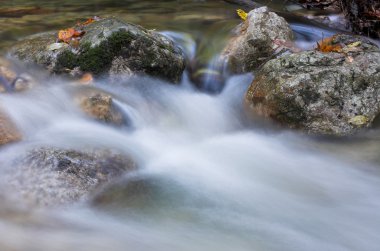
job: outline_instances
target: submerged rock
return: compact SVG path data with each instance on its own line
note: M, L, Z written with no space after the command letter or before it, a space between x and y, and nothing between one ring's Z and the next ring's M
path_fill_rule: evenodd
M198 69L193 73L190 75L191 80L197 88L203 91L210 93L220 93L222 90L224 86L225 82L225 76L223 76L223 74L222 70L209 68L201 68L199 69Z
M101 92L95 92L91 93L88 93L88 95L83 95L77 98L77 102L84 113L93 118L100 121L118 126L121 126L125 120L123 114L114 104L111 95Z
M82 198L91 191L113 179L120 177L123 173L135 169L135 165L131 158L124 155L107 150L99 150L83 151L48 148L40 148L29 152L15 161L11 171L7 176L11 187L20 194L20 196L28 205L49 206L55 206L76 201Z
M380 111L380 49L365 38L345 35L338 35L333 38L333 43L343 45L342 53L325 53L317 51L306 51L283 56L279 58L268 61L257 74L246 95L246 102L251 111L274 119L293 128L299 128L314 134L346 135L351 134L363 127L369 127Z
M56 43L57 37L57 32L52 32L44 33L31 36L16 44L11 50L11 54L23 61L35 63L44 67L54 73L62 73L69 72L75 69L84 72L88 72L95 75L108 74L129 74L133 73L138 74L145 74L175 82L179 82L185 67L185 60L182 51L170 40L164 36L155 32L147 30L139 26L119 20L115 18L105 18L83 27L85 33L80 40L79 45L74 46L63 43Z
M9 60L5 58L0 57L0 93L11 92L17 92L26 90L31 88L38 83L28 74L24 72L20 72L17 68L15 64Z
M248 18L243 24L238 27L237 36L231 39L224 50L222 55L222 59L227 61L229 70L234 73L241 73L253 71L262 64L275 53L275 49L278 47L274 42L276 40L282 40L289 41L293 39L293 33L289 25L284 19L273 12L270 12L267 7L263 7L252 10L248 14Z
M96 192L91 200L91 204L95 206L100 208L115 207L126 207L133 208L133 207L141 209L141 208L148 207L155 208L151 206L154 202L155 195L159 194L162 189L159 185L157 180L153 180L152 178L133 177L128 179L123 179L113 183L110 183L97 193Z
M108 184L93 194L89 201L95 207L102 210L112 211L115 213L127 210L131 212L135 211L140 212L153 213L162 217L176 217L176 213L181 210L183 214L190 213L187 211L186 204L192 207L197 205L202 206L208 205L208 202L206 198L200 196L196 198L187 198L188 192L184 186L166 177L157 177L146 175L141 175L131 175L117 181ZM177 212L171 215L170 211ZM179 204L184 207L179 208Z

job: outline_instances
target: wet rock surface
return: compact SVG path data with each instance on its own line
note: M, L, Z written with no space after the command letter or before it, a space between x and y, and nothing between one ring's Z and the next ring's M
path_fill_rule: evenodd
M12 171L8 175L9 185L15 188L21 199L29 205L46 206L55 206L77 201L84 197L90 192L113 179L119 177L128 171L135 169L135 165L131 158L122 154L113 152L110 150L100 150L82 151L51 148L40 148L31 151L14 161Z
M123 125L126 121L125 117L121 111L114 103L111 95L109 94L98 91L92 91L94 92L89 92L85 95L80 95L76 101L79 105L82 111L90 117L99 121L117 126Z
M36 85L36 81L34 80L32 76L27 73L21 72L15 64L6 58L0 57L0 93L13 92L18 92L30 89L31 88Z
M33 35L19 42L11 50L10 54L25 62L30 62L35 63L45 68L54 73L67 73L73 70L92 73L96 76L104 74L146 74L154 77L158 77L173 82L179 82L185 67L185 60L182 51L170 40L164 36L152 31L147 30L139 26L113 18L105 18L88 25L83 28L84 34L80 40L79 44L75 46L64 43L57 43L57 32L50 32Z
M273 12L270 12L267 7L260 7L249 12L247 20L237 28L237 35L230 40L222 54L222 60L226 60L230 71L234 73L241 73L253 71L266 61L268 58L272 57L277 46L274 42L276 40L282 40L289 41L293 39L293 33L289 25L284 19Z
M108 185L101 191L95 194L91 200L92 205L100 208L104 207L105 208L109 207L110 205L120 207L140 208L145 207L147 203L154 204L154 197L161 192L162 188L158 185L156 180L149 178L140 178L135 177L131 178L112 183Z
M313 134L342 135L352 134L361 128L370 126L372 122L379 113L380 81L380 49L365 38L345 35L338 35L333 38L335 43L343 45L342 52L338 53L333 52L327 53L316 51L306 51L287 55L268 61L257 74L246 95L246 102L250 112L272 118L292 128L299 128Z
M21 133L17 128L17 127L11 119L5 112L0 109L0 146L3 145L10 143L19 141L23 138Z

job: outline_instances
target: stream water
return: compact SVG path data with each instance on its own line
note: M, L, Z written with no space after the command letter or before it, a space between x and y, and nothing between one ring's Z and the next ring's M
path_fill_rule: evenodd
M225 250L362 250L371 251L380 250L380 174L379 170L380 132L377 128L348 139L337 139L310 137L286 130L279 130L257 121L249 122L245 120L242 105L243 96L253 77L249 74L229 77L221 93L214 95L202 92L193 87L185 72L181 85L173 86L154 79L139 77L111 86L101 81L96 82L94 87L112 93L118 106L129 116L130 128L117 128L101 124L87 118L73 105L71 100L72 86L63 79L47 77L37 71L30 71L43 85L26 93L0 96L0 101L24 135L24 141L4 147L0 151L1 173L9 169L13 159L22 153L39 146L53 146L74 149L84 149L96 146L114 149L131 155L138 165L138 170L128 174L119 181L125 191L107 203L93 205L91 198L63 208L32 208L10 204L5 199L0 209L0 251L85 251L160 250L164 251ZM235 15L236 6L220 1L121 1L103 0L81 1L34 1L0 1L0 48L5 54L7 46L21 37L37 32L69 26L78 19L96 15L114 15L162 32L175 40L182 46L189 57L209 62L220 51L227 39L230 31L239 21ZM328 28L314 25L298 17L290 20L300 46L311 47L323 36L337 32ZM27 9L39 5L35 13L11 15L10 9ZM263 2L278 10L290 8L279 1ZM2 194L13 193L3 189Z

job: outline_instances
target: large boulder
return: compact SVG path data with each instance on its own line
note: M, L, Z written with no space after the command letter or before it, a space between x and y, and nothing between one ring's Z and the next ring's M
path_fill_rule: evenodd
M226 61L230 71L234 73L239 73L250 72L254 70L262 64L275 53L275 49L279 47L275 42L276 40L287 41L291 41L293 38L293 33L289 25L284 19L273 12L270 12L267 7L260 7L249 12L247 20L237 28L237 35L230 40L222 54L222 59Z
M79 71L93 73L95 76L103 74L140 74L142 73L174 82L179 82L185 67L185 60L182 51L170 40L161 34L147 30L139 26L119 20L115 18L105 18L82 27L84 34L79 41L79 44L70 45L62 42L57 44L57 32L48 32L31 36L17 43L11 50L12 55L23 61L35 63L44 67L54 73L63 73L73 71Z
M333 36L331 43L335 45L339 44L343 47L340 53L334 52L306 51L287 55L268 61L257 74L246 95L246 102L251 112L272 118L292 128L299 128L314 134L339 135L348 135L363 127L369 127L374 119L380 112L380 52L378 47L366 39L359 37L343 35Z
M55 206L65 204L79 200L98 187L124 174L124 173L135 169L135 164L130 157L124 155L110 150L86 150L82 151L53 148L37 148L19 157L13 162L10 172L3 175L9 183L10 188L18 193L20 199L28 205L39 206Z

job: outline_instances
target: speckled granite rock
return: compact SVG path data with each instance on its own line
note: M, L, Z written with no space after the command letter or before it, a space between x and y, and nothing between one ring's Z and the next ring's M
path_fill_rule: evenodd
M335 43L342 44L344 53L324 53L317 51L306 51L287 55L268 61L257 74L246 95L246 103L250 111L271 118L293 128L299 128L314 134L343 135L349 135L364 127L369 127L374 119L380 112L380 49L365 38L345 35L337 35L334 39ZM350 49L347 45L361 41L359 46Z

